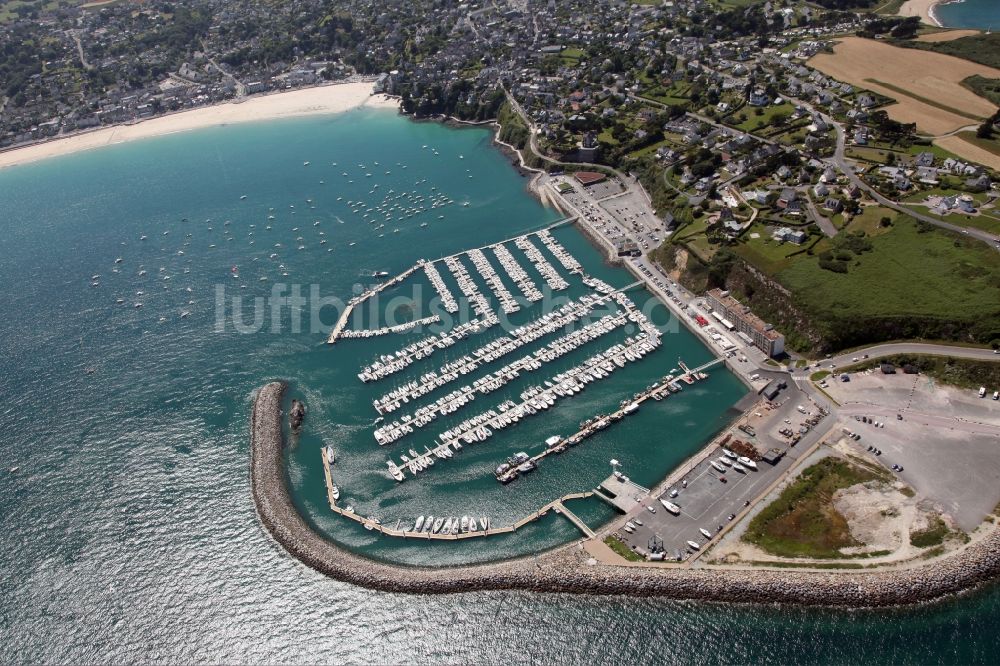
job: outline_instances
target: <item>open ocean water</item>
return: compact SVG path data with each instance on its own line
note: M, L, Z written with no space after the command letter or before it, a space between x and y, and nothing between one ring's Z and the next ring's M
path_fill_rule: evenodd
M564 519L551 515L512 536L453 544L401 544L336 519L326 507L318 450L328 442L338 450L335 472L346 502L389 523L431 513L485 515L502 525L567 492L589 489L609 473L608 458L617 457L636 481L651 485L724 425L745 388L723 370L542 464L536 473L502 488L489 471L515 450L537 451L550 434L569 434L579 420L610 408L683 360L693 365L710 358L709 351L658 307L650 314L670 329L659 351L546 412L438 464L419 478L397 486L386 474L385 459L430 443L439 426L380 450L372 437L372 398L396 384L394 379L363 386L354 375L361 365L418 337L417 333L327 345L311 319L331 325L336 313L317 299L349 296L370 270L400 271L415 262L516 235L559 218L524 192L524 181L491 146L488 132L414 123L382 110L359 110L344 115L215 128L102 149L1 171L0 353L0 662L263 661L514 663L754 662L855 663L863 661L985 663L996 660L988 637L1000 629L1000 595L996 588L954 601L903 611L853 612L500 592L431 597L384 595L332 581L299 565L271 542L256 519L248 489L248 418L252 391L272 378L288 378L309 407L305 431L289 450L289 474L300 509L315 526L348 548L393 561L443 564L497 559L555 546L578 536ZM463 409L463 419L619 340L612 334ZM455 203L403 220L371 222L362 211L391 195L405 200L446 196ZM609 268L575 229L564 228L555 235L594 274L620 287L633 281L622 270ZM300 317L268 298L278 282L286 295L298 284L308 301ZM570 507L594 526L611 517L607 507L585 499ZM402 382L472 348L470 342L401 373ZM509 248L530 275L534 270L511 244ZM514 321L529 321L537 312L515 314ZM385 297L411 297L409 286ZM430 288L420 273L412 283Z
M995 31L1000 29L1000 3L995 0L957 0L936 5L934 9L934 15L942 25L952 28L963 28Z

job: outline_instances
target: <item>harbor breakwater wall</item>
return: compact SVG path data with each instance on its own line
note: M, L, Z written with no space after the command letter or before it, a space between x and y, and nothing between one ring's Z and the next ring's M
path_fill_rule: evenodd
M259 390L252 409L250 477L252 496L261 522L276 541L300 562L334 579L370 589L399 593L432 594L508 589L584 594L650 596L686 600L751 603L780 603L819 606L870 607L898 606L934 600L979 586L1000 576L1000 531L993 527L991 533L957 552L912 568L876 571L807 571L760 569L691 568L659 565L621 566L588 563L586 555L573 544L540 555L482 565L430 568L393 565L369 559L335 545L310 527L296 509L290 495L284 465L282 425L282 400L287 385L283 382L271 382Z

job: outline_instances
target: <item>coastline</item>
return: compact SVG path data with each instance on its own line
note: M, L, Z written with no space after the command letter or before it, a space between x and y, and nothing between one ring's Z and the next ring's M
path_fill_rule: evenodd
M941 0L907 0L900 8L897 15L904 17L911 17L915 16L920 17L923 23L937 27L944 27L937 18L934 10L937 5L941 4Z
M133 123L97 128L51 139L47 141L13 147L0 152L0 169L110 145L208 127L247 122L313 115L340 113L363 106L398 108L398 102L381 95L372 95L372 82L333 83L331 84L249 97L241 100L174 112Z
M834 606L861 608L900 606L932 601L976 588L1000 576L1000 529L993 527L987 534L954 554L906 569L874 571L767 569L690 568L658 565L596 565L575 542L541 554L487 564L434 568L387 564L352 553L321 536L300 515L291 498L284 463L284 440L282 430L282 400L288 384L277 380L260 388L253 402L250 423L250 486L256 512L265 529L286 551L307 566L334 579L368 589L407 594L441 594L489 590L516 590L604 595L652 596L672 599L742 603L780 603L804 606Z

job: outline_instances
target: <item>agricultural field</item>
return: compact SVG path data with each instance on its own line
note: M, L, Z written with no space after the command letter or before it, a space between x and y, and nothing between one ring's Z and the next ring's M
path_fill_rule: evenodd
M916 123L918 130L933 136L945 134L973 123L975 118L986 118L996 110L989 100L980 97L962 85L964 79L976 75L992 79L1000 78L1000 70L939 53L895 47L884 42L856 37L845 37L837 43L832 54L822 52L809 60L810 65L837 79L897 99L896 103L885 108L892 118L903 123ZM872 65L878 62L877 79L873 79Z
M959 58L995 68L1000 68L1000 34L994 33L981 33L977 31L950 31L954 33L966 32L971 34L959 35L954 39L935 38L929 35L903 43L906 47L930 51ZM935 33L942 36L948 33Z

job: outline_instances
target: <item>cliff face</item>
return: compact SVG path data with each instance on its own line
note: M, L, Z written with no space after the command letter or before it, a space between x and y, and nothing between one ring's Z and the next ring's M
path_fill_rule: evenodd
M811 572L788 570L742 570L590 565L573 545L534 557L482 565L445 568L425 568L398 566L370 560L340 548L313 531L296 510L290 497L284 468L281 405L286 384L274 381L260 389L252 409L250 478L252 495L261 521L273 538L301 562L335 579L372 589L408 593L448 593L492 589L518 589L545 592L655 596L695 600L860 607L894 606L928 601L975 587L1000 575L1000 532L996 529L956 554L909 569L858 572L852 571Z

